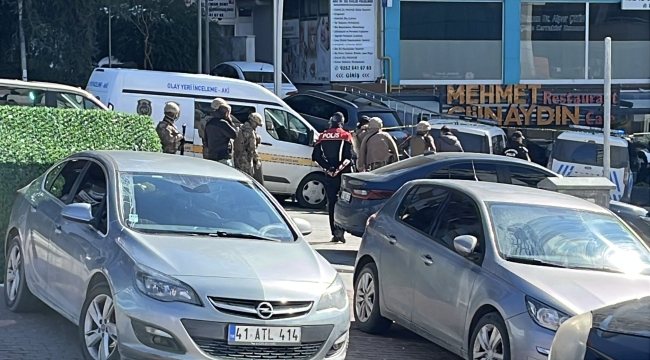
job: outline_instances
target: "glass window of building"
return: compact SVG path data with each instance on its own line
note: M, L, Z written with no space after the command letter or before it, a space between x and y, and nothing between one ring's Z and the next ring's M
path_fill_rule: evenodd
M443 2L401 1L401 42L400 77L406 83L410 80L416 80L435 83L440 82L475 80L502 80L502 27L503 19L502 2Z
M585 79L585 73L586 4L582 3L521 3L521 80L540 79Z
M283 19L285 20L298 19L300 16L300 8L301 8L300 4L300 0L285 0L284 2L283 13Z
M650 10L621 10L621 3L608 3L597 4L591 3L589 7L589 34L588 73L589 79L603 79L604 73L604 38L608 36L612 38L612 78L629 80L640 79L650 79L650 66L647 65L650 58Z

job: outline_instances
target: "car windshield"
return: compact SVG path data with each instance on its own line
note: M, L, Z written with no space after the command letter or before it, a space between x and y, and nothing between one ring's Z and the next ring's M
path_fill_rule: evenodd
M245 80L250 82L257 83L274 83L274 72L250 71L244 71L243 73ZM282 74L282 82L285 84L291 83L284 74Z
M507 260L561 267L650 275L650 251L622 222L612 215L551 206L534 206L523 204L492 203L487 205L496 235L496 245L501 256Z
M370 117L377 117L381 119L383 123L383 128L389 128L398 127L402 126L402 122L397 115L397 113L388 111L383 112L371 111L358 112L359 119L364 115Z
M294 241L296 237L283 217L262 191L252 183L219 178L190 175L121 172L119 176L120 182L120 207L124 223L134 230L150 233L173 233L193 235L203 235L237 237L232 234L238 234L242 237L255 237L286 242Z
M488 137L484 135L473 134L459 131L452 128L451 130L453 135L457 137L461 144L463 148L464 152L475 153L489 153L489 149ZM432 129L430 132L433 137L436 138L440 136L440 129Z
M603 166L603 145L601 144L558 139L553 146L553 158L559 161L592 166ZM617 169L629 167L629 155L627 147L617 146L610 146L610 157L611 159L610 166Z

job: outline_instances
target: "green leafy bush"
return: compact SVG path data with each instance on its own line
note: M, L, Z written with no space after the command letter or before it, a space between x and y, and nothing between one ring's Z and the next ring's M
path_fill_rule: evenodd
M25 186L58 161L74 153L86 150L124 150L161 151L161 145L150 117L131 115L99 110L73 110L37 107L0 106L0 229L3 238L0 243L5 245L5 236L15 191ZM4 281L4 266L5 246L0 253L0 283Z

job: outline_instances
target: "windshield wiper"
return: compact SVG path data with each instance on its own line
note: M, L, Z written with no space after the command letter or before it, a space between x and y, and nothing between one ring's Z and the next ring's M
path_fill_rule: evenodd
M205 234L211 236L223 237L227 237L247 239L251 239L268 241L277 242L281 242L281 240L262 236L248 233L229 232L225 231L218 231L215 233Z
M573 269L586 270L599 271L613 273L624 273L624 271L609 267L599 267L579 266L570 266L567 268Z
M517 263L543 266L561 268L565 268L567 267L560 264L555 263L533 258L528 258L512 256L505 256L504 258L505 260Z

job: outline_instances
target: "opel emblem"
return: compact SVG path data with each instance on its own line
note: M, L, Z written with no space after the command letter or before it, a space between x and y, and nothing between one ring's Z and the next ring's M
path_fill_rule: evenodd
M266 302L262 302L256 308L258 316L262 319L266 320L271 318L273 315L273 307L270 303Z

